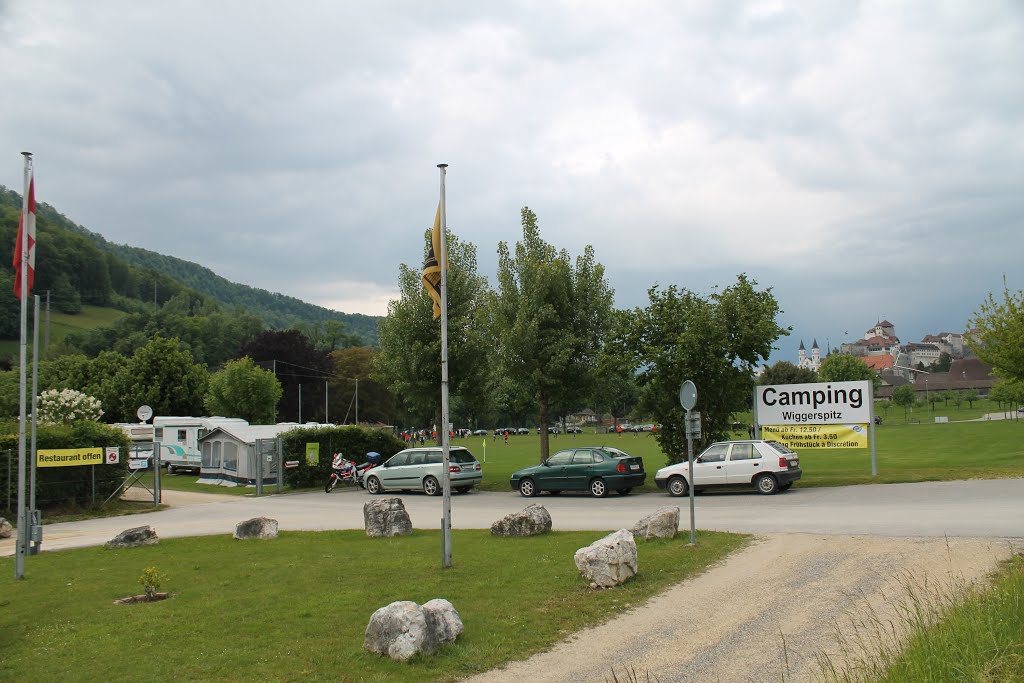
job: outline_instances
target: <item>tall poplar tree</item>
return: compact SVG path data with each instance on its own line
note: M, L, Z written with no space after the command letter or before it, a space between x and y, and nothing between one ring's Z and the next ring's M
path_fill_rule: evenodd
M401 264L399 268L400 298L389 303L387 316L379 323L380 350L373 362L373 376L393 393L417 427L427 426L424 422L431 421L440 427L441 413L441 368L440 319L433 319L433 306L421 283L421 269ZM447 285L449 395L463 405L482 406L487 403L487 380L491 358L491 344L485 334L483 314L488 288L487 279L477 273L476 246L463 241L449 231L446 237L448 256Z
M592 246L587 245L573 263L566 249L559 251L541 238L536 215L525 206L521 212L523 235L512 253L505 241L498 245L499 266L497 286L488 309L498 354L498 368L504 380L515 383L529 392L535 405L540 433L540 459L545 460L549 454L548 427L557 412L587 396L593 386L607 324L612 315L613 291L605 278L603 265L596 262Z

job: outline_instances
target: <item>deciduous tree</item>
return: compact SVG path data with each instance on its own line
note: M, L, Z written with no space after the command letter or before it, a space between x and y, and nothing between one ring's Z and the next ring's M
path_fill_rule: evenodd
M204 403L209 414L246 419L251 424L272 424L276 422L276 408L282 392L280 383L273 373L254 364L251 358L246 357L237 360L229 361L225 366L210 377L209 387L204 398Z
M1001 377L1012 380L1024 380L1024 290L1012 295L1004 286L1002 301L997 301L991 293L968 324L971 331L966 337L967 344L980 360L992 367L995 373Z
M157 336L144 346L138 349L124 367L120 369L112 380L113 396L108 412L116 412L120 420L133 419L137 408L144 404L152 407L155 415L199 415L203 409L203 398L207 389L209 377L205 367L195 362L191 354L178 339L168 339Z
M613 292L605 277L603 265L597 262L590 244L573 263L567 250L558 250L541 238L537 217L528 207L521 210L522 238L511 250L506 242L499 242L497 287L490 302L491 327L496 343L499 372L528 392L535 405L540 433L540 460L545 460L549 454L548 427L558 414L590 393L593 386L600 352L612 312Z
M441 354L440 319L433 319L433 306L422 285L420 269L401 264L399 268L400 298L389 303L387 316L379 324L380 351L374 360L372 376L390 390L401 404L408 419L417 424L439 424L441 417ZM493 355L491 343L486 334L484 312L488 287L486 278L477 273L476 246L448 231L446 238L448 257L447 283L448 325L448 366L449 394L452 399L481 409L488 404L487 380ZM430 235L425 233L425 246Z
M892 403L896 405L904 408L905 414L905 420L907 419L908 411L914 404L916 400L916 391L912 385L907 384L894 388L892 396Z
M780 361L766 367L757 382L761 386L792 384L814 383L818 381L818 374L809 368L802 368L788 361Z
M768 357L775 342L789 330L778 325L779 306L770 289L758 290L756 282L741 274L736 282L723 290L705 297L673 285L661 290L656 286L648 290L649 306L634 311L627 332L618 343L631 352L642 390L640 410L662 424L655 436L672 463L686 458L684 412L678 402L679 387L684 380L692 380L697 388L697 406L702 418L702 440L706 442L726 437L729 432L732 413L747 408L753 388L752 369Z
M881 382L879 377L863 360L849 354L838 353L829 355L820 365L818 371L818 381L826 382L855 381L869 380L873 382L873 387L877 389Z

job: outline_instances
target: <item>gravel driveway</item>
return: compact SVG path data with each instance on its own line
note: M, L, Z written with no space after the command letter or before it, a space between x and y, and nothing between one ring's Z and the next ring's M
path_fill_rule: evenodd
M849 635L851 617L868 613L868 605L883 622L891 618L908 579L950 588L981 580L1021 545L1021 540L977 539L888 538L869 536L827 536L804 534L775 534L761 537L705 574L677 585L643 605L603 625L582 631L547 652L467 680L474 683L611 681L613 668L622 682L625 670L634 670L639 681L681 682L760 683L771 681L817 681L816 652L827 651L840 666L835 633L836 625Z

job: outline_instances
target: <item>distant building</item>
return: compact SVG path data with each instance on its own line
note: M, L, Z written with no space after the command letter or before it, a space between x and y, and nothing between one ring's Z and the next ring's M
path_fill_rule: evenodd
M820 351L815 337L811 350L811 355L808 357L803 341L801 340L798 352L798 361L797 366L801 368L809 369L817 373L821 363Z
M862 338L850 343L841 344L841 352L858 357L885 355L895 356L899 348L900 340L895 334L895 329L893 323L883 319L867 330Z

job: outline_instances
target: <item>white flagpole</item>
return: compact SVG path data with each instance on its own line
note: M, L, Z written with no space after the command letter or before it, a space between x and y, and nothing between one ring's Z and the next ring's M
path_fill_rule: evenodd
M446 235L446 205L445 182L447 164L437 164L440 171L440 252L438 256L441 274L441 371L442 431L443 471L442 559L444 568L452 567L451 534L451 495L450 462L449 409L447 327L448 316L447 301L447 258Z
M30 525L28 531L28 553L35 556L41 552L41 521L36 507L37 453L38 368L39 360L39 330L40 296L32 295L34 305L33 312L33 348L31 398L31 433L28 452L29 466L29 489L27 517Z
M32 164L32 154L24 151L24 186L22 206L21 230L20 305L19 388L19 438L17 528L15 565L15 579L24 579L24 568L27 549L28 525L26 514L25 488L26 482L26 364L27 310L28 288L29 224L29 194Z

